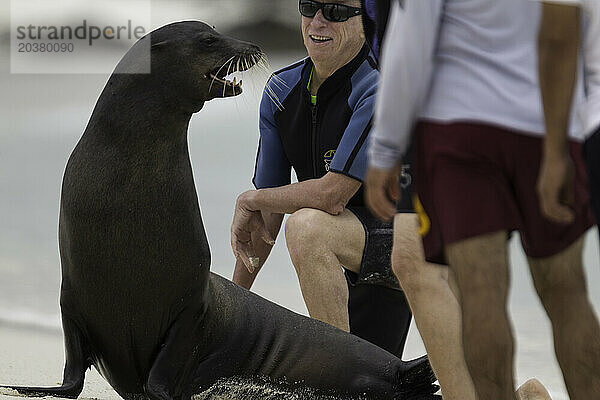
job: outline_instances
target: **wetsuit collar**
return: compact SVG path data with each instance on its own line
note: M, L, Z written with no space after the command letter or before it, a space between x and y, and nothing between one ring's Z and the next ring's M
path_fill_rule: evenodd
M365 42L357 55L348 63L336 71L320 85L317 95L320 102L326 99L337 91L342 83L349 77L353 75L360 66L369 56L370 49L366 42ZM302 80L304 89L306 88L310 78L310 74L314 65L309 56L303 69L303 76ZM308 100L310 100L310 95L306 89Z

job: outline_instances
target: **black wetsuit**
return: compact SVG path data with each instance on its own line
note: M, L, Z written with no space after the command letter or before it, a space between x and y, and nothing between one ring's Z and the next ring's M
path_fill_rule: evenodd
M261 103L260 120L261 137L253 182L257 188L279 187L291 183L291 169L293 168L299 181L323 177L329 171L346 175L362 182L366 172L368 137L371 128L378 77L377 63L366 44L354 59L323 82L318 91L316 104L312 104L310 94L307 88L313 67L312 61L307 58L274 73L268 83ZM349 291L349 316L351 332L401 357L411 318L411 313L405 298L391 270L391 253L393 238L392 226L379 221L365 208L362 187L348 202L347 208L357 216L365 228L366 240L360 275L347 272Z

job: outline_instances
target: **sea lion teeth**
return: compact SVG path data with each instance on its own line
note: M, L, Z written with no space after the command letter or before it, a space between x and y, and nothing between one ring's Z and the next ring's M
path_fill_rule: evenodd
M212 79L213 79L225 85L230 86L234 86L240 88L241 88L241 79L239 83L237 83L237 79L235 76L233 82L225 79L220 78L217 76L211 73L209 73L209 78Z

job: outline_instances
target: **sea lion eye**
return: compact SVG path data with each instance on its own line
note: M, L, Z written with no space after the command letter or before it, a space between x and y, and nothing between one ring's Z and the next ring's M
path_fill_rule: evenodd
M203 45L210 45L214 43L218 40L214 35L206 33L204 33L202 34L197 36L196 39Z

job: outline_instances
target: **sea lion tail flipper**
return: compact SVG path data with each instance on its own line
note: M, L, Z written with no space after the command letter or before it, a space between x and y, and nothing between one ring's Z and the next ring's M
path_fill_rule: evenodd
M62 385L58 387L29 387L7 386L0 386L0 388L12 390L18 392L18 394L33 397L42 397L49 396L69 398L77 398L83 389L86 369L92 364L90 358L86 355L85 348L85 341L81 332L74 322L62 315L63 325L66 361L65 365Z
M28 387L6 386L0 386L0 389L7 389L11 391L15 391L18 395L30 397L44 397L51 396L65 398L76 399L82 391L83 387L80 388L72 384L63 385L59 387ZM7 392L3 392L0 390L0 393L6 395L10 395L13 393Z
M419 358L404 363L398 373L398 377L399 389L394 399L401 400L433 399L438 398L433 394L439 390L439 387L433 383L437 380L426 355Z

